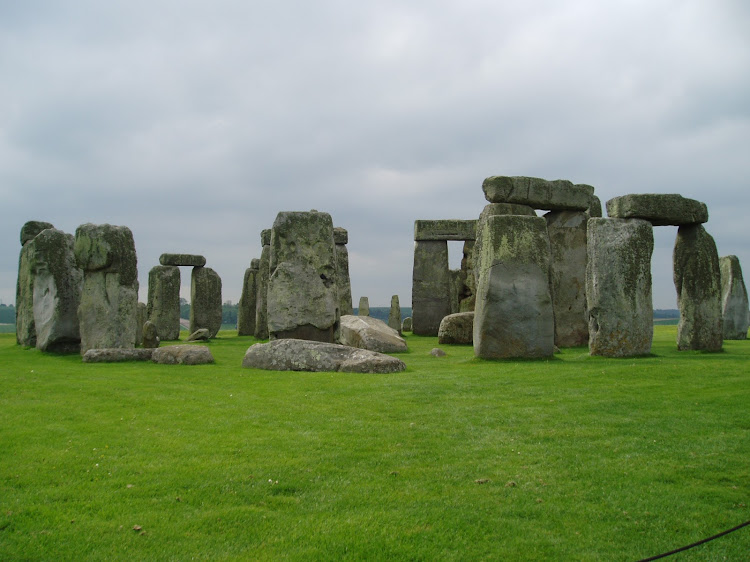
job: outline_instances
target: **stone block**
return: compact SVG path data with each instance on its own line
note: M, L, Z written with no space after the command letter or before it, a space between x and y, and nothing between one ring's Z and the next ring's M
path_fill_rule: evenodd
M611 199L606 202L607 215L611 218L619 218L623 219L634 218L650 221L654 226L672 225L677 226L704 223L708 221L708 211L705 203L683 197L678 194L630 194Z
M413 332L418 335L437 336L438 331L441 320L451 312L451 275L449 270L447 241L415 241L412 287L412 312Z
M519 176L493 176L485 179L482 186L486 199L492 203L512 203L530 206L535 209L552 210L571 210L586 211L591 205L591 198L594 193L593 187L583 184L575 184L566 180L555 180L551 181L538 178Z
M167 253L162 253L159 259L160 265L165 266L178 266L201 267L206 266L206 258L200 255Z
M742 273L741 265L737 256L729 255L720 258L720 264L722 291L722 302L723 336L725 340L746 340L750 322L750 316L748 312L748 296Z
M154 324L162 341L178 340L180 333L180 295L181 277L179 267L172 265L160 265L152 268L149 273L148 286L147 319Z
M214 338L221 328L222 320L222 284L220 276L211 268L203 267L196 267L192 269L191 282L190 333L194 332L201 328L208 329L210 338Z
M414 230L414 241L432 241L451 240L455 241L472 240L476 239L476 220L442 219L444 220L416 220Z

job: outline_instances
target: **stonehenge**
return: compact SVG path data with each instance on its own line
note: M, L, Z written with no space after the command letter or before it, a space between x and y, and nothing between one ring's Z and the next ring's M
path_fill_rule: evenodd
M238 310L237 329L240 336L254 335L256 324L256 313L258 289L258 277L260 269L260 259L252 259L250 268L246 269L244 276L241 296L238 305Z
M723 339L728 340L742 340L747 339L747 334L750 323L750 313L748 309L748 296L742 274L742 270L737 256L731 255L719 258L720 267L722 294Z

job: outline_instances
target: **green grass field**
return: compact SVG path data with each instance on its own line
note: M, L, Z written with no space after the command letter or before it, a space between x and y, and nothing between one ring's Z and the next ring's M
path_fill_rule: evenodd
M446 358L429 356L437 338L408 336L407 371L392 375L268 372L241 368L242 355L254 339L223 332L209 344L217 362L211 366L171 366L148 364L82 364L78 356L56 356L18 347L12 334L0 334L0 560L637 560L697 541L750 519L750 341L725 342L725 353L676 352L674 326L657 326L652 357L614 360L589 357L586 348L570 348L548 361L480 361L469 346L444 346ZM748 560L750 527L671 558L677 560Z

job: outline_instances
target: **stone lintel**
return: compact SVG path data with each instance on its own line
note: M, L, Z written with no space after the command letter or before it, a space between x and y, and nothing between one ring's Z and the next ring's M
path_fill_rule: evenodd
M679 226L704 223L708 221L708 212L707 207L704 203L675 194L630 194L607 200L606 205L607 213L610 218L636 218L649 221L655 226L665 226L670 225Z
M591 205L591 199L594 194L594 187L583 184L575 184L566 180L546 180L539 178L520 176L493 176L485 179L482 186L486 199L491 203L511 203L527 205L535 209L546 210L575 210L586 211Z
M415 220L414 241L463 241L476 239L476 230L477 220L441 219L443 220Z
M204 256L188 254L175 254L165 253L160 256L159 261L162 266L182 266L203 267L206 263L206 259Z

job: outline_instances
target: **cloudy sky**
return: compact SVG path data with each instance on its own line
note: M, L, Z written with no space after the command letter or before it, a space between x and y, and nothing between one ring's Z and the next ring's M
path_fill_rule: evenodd
M0 302L14 303L21 226L28 220L44 220L69 233L85 222L127 225L135 234L142 298L145 302L148 272L164 251L202 254L223 279L223 299L238 301L244 269L260 254L260 231L271 226L278 211L315 209L330 212L336 225L348 229L354 304L365 294L373 306L387 305L393 293L410 305L414 219L476 218L486 203L480 185L490 175L527 175L593 185L602 201L628 193L677 193L708 203L710 218L705 228L715 237L720 255L735 254L750 269L747 221L750 207L750 4L742 0L529 0L298 1L282 0L26 0L0 3ZM675 308L670 259L676 228L657 229L653 268L655 308ZM183 269L183 296L189 298L189 269ZM450 246L454 263L460 258L460 245Z

